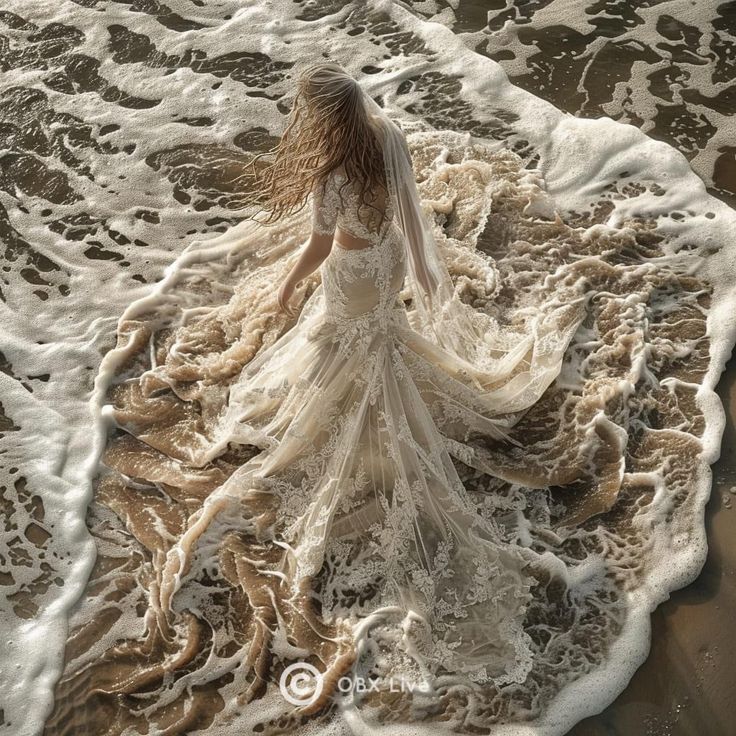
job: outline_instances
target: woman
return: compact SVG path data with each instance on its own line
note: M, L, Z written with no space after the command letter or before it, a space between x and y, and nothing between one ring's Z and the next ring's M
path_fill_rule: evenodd
M169 552L160 584L160 612L164 623L214 520L244 536L250 591L270 634L282 624L296 660L314 653L331 673L330 684L354 662L355 646L375 625L428 679L443 672L497 685L523 681L529 668L528 638L522 626L533 574L548 562L526 548L505 543L496 522L469 499L451 458L487 473L497 472L474 437L509 442L508 430L521 413L535 402L558 373L564 350L581 316L578 304L561 305L557 317L538 321L522 339L459 300L420 206L408 146L402 132L348 74L333 63L309 68L300 79L291 120L263 177L262 199L269 223L296 211L312 196L312 235L277 292L280 306L294 315L301 283L319 268L320 285L302 305L295 325L248 363L231 386L218 438L197 461L203 465L232 443L257 445L261 452L236 470L189 520L187 531ZM521 470L508 480L527 480Z

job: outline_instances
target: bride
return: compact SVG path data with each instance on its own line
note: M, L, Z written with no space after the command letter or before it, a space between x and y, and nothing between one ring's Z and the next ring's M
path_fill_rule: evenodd
M580 310L569 304L535 321L522 337L459 298L421 206L405 135L354 79L336 64L324 63L309 68L300 76L291 118L269 165L261 173L260 204L267 217L239 247L252 250L256 264L265 226L300 210L311 197L312 233L278 291L278 304L296 322L273 343L262 348L231 384L211 442L193 464L200 467L232 445L255 445L259 451L213 491L187 522L186 531L169 550L157 585L156 606L161 629L170 635L175 611L194 604L184 592L217 520L219 537L230 529L241 539L239 565L261 633L250 645L249 664L263 672L263 652L269 649L281 659L315 661L326 685L312 709L325 705L339 678L355 665L371 636L381 637L424 683L444 674L498 686L524 680L530 668L530 646L522 623L535 576L551 573L553 560L504 539L499 523L470 497L457 472L455 461L514 482L525 482L524 469L498 471L480 443L518 443L509 435L516 420L539 398L559 372L563 354L579 322ZM304 285L318 270L318 287L307 297Z

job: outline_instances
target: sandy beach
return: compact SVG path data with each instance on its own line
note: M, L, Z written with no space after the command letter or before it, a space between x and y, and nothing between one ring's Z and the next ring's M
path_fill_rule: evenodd
M652 613L652 642L650 654L644 664L637 670L625 691L599 715L584 720L569 732L571 736L730 736L736 727L736 704L733 697L736 686L736 631L732 622L736 605L736 539L733 532L736 521L736 454L733 450L736 442L736 366L730 361L717 389L727 413L721 457L713 466L713 491L706 508L705 520L709 546L707 561L698 579L685 588L675 592Z
M497 723L512 700L520 723L540 715L559 687L606 665L605 651L627 619L624 590L635 589L647 565L665 580L669 557L652 555L651 539L674 551L665 510L652 508L650 534L630 534L627 513L653 497L642 476L658 476L672 496L680 538L697 540L705 528L709 554L697 579L672 594L651 613L651 651L623 690L602 712L579 721L566 736L730 736L736 732L736 362L731 358L717 386L727 419L704 520L692 515L697 450L708 417L693 405L713 349L733 338L733 264L722 256L734 246L736 194L735 9L719 0L631 3L560 0L398 4L373 10L364 4L305 3L133 6L112 2L24 2L0 15L0 56L4 65L0 110L7 150L0 158L0 224L4 247L0 285L0 500L6 521L2 547L3 624L0 732L5 736L121 736L132 731L171 734L240 733L251 682L237 681L225 659L255 639L246 573L232 561L246 553L236 545L224 550L233 603L217 588L212 619L185 618L174 641L162 641L147 628L151 588L160 582L160 561L203 499L253 450L227 452L204 469L188 467L176 441L212 443L200 406L218 406L237 367L285 326L257 296L239 293L238 273L223 253L200 261L160 313L145 310L145 301L189 245L217 238L243 222L238 200L250 184L242 166L251 154L272 146L288 111L291 71L316 53L345 62L411 128L429 136L413 142L416 168L427 175L425 195L444 239L463 245L485 227L491 238L477 247L494 262L470 284L480 307L509 318L518 307L543 303L541 285L557 268L577 263L595 297L562 376L522 428L540 453L523 460L541 473L561 458L583 499L577 540L555 538L555 504L504 482L489 486L542 527L538 545L553 545L570 570L614 539L604 574L564 612L545 593L533 617L538 672L520 689L485 706ZM215 316L214 329L192 327L191 341L215 366L211 375L182 372L179 399L154 404L137 393L137 372L169 359L179 299ZM581 626L576 643L589 634L591 662L559 668L543 657L548 625L563 660L566 633L573 624ZM472 179L458 163L477 155L496 181L490 219ZM131 365L113 363L101 381L100 362L130 337ZM616 451L591 450L591 473L582 449L602 425ZM148 436L112 422L114 405L135 426L161 419ZM465 148L464 135L514 152L509 157ZM307 223L303 216L283 232L284 253L296 244ZM106 483L97 484L95 451L112 459ZM141 324L117 322L131 303L140 303ZM553 220L554 198L574 204L564 221ZM211 582L207 568L188 600L198 602ZM559 435L554 430L567 390L572 398ZM603 686L574 710L590 714ZM660 219L656 226L634 206L640 199ZM125 390L107 392L110 377L130 381ZM493 298L484 303L495 279L509 279ZM706 337L704 320L719 309L720 316ZM522 460L497 454L502 471ZM446 154L431 132L448 131ZM452 276L465 279L465 266L458 261Z

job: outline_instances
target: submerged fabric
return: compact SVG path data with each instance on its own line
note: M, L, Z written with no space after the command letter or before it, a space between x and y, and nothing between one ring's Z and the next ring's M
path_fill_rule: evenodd
M463 363L450 358L424 330L407 286L398 295L412 331L392 325L388 341L400 353L408 379L384 361L384 375L397 378L384 394L401 415L421 416L402 390L414 384L440 437L473 509L471 560L457 568L472 571L480 549L499 551L499 607L483 601L469 609L483 614L481 634L501 625L504 611L513 628L524 616L521 643L531 662L509 644L507 666L481 638L474 661L466 637L474 618L449 618L469 627L449 632L427 604L420 581L399 570L393 599L388 565L377 556L375 579L349 577L373 553L370 525L383 518L382 552L401 541L379 501L351 517L352 488L325 480L317 490L305 483L295 501L296 462L319 480L333 455L347 463L343 474L358 479L359 460L338 444L356 442L376 465L371 477L387 500L409 498L383 481L394 460L331 421L357 400L327 351L351 343L337 335L325 292L331 268L369 256L338 251L295 292L299 323L278 307L277 290L311 231L308 207L268 227L247 220L188 246L159 283L127 308L118 323L118 346L106 354L96 383L103 419L112 425L87 521L97 546L97 561L83 600L75 611L50 728L63 734L93 729L110 714L118 730L279 734L371 733L392 723L402 734L432 732L440 723L466 733L521 725L556 734L572 722L567 707L583 688L636 665L644 657L653 578L702 553L699 520L716 405L701 403L712 354L707 324L711 286L690 268L698 253L674 252L672 241L650 220L631 220L620 230L603 224L609 210L602 206L582 220L568 213L558 217L540 174L516 155L445 130L408 137L424 210L453 281L455 303L489 328ZM324 685L315 703L296 706L280 691L281 678L300 661L316 668ZM250 407L233 400L257 380L281 391L269 409L262 393ZM324 414L323 446L311 469L297 430L313 442ZM437 663L435 641L460 642L458 656ZM442 502L428 508L440 518L465 519L443 501L456 493L445 488ZM430 552L438 519L416 515ZM310 401L318 383L284 392L317 375L328 388ZM349 368L365 386L369 367L355 358ZM335 503L329 532L314 520ZM520 594L517 619L508 607L512 587ZM356 483L356 499L372 499L373 488ZM398 431L403 463L412 454ZM422 354L434 379L421 379ZM310 341L308 326L331 337ZM277 343L292 346L276 361ZM560 362L554 357L575 330ZM436 596L448 579L435 576ZM465 581L448 580L463 593ZM337 217L348 228L349 211ZM372 688L359 691L360 677Z
M340 174L333 174L313 199L313 228L322 233L334 232L336 225L368 241L365 248L348 250L335 244L320 269L320 285L304 303L297 323L247 364L229 389L225 405L209 435L216 440L191 451L188 463L201 467L233 443L254 445L262 449L209 495L168 554L160 600L161 611L169 610L186 576L199 541L216 518L278 553L258 565L259 574L279 579L279 596L297 596L317 587L321 619L344 632L362 618L380 611L401 611L397 625L406 628L404 642L427 674L460 673L476 682L523 682L532 663L523 622L533 570L544 564L532 550L502 542L497 524L469 499L451 458L493 474L493 466L474 438L508 443L508 430L523 410L535 402L559 371L562 357L582 313L579 304L563 304L531 321L526 335L499 327L485 347L496 356L487 366L461 362L412 328L401 293L406 271L406 247L400 230L390 217L374 232L360 221L356 194Z

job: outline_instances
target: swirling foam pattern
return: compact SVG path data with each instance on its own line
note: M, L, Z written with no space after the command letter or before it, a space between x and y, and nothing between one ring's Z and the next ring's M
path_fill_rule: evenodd
M447 12L434 23L396 3L163 3L23 2L0 14L4 76L0 99L3 139L0 220L3 234L2 301L2 500L6 515L0 577L6 597L2 647L3 728L12 734L148 732L242 734L251 730L338 733L371 716L405 734L442 722L503 732L557 734L612 700L647 654L650 610L699 573L706 548L701 512L710 492L709 465L718 455L724 412L713 390L734 342L734 211L710 194L682 152L628 124L567 115L546 101L513 85L487 48L477 49ZM248 586L254 571L236 563L240 549L232 538L201 561L170 642L156 637L148 604L162 555L204 497L250 450L240 447L200 470L188 467L178 451L206 428L206 397L220 397L234 370L285 327L280 315L263 310L242 283L241 264L214 248L211 259L197 262L208 240L244 218L236 209L249 183L242 166L248 154L274 142L288 110L294 64L322 53L342 63L414 131L412 149L423 192L466 298L509 319L534 298L558 263L576 262L590 284L589 316L575 338L561 376L518 429L528 446L524 457L497 453L497 463L521 463L554 479L546 488L525 488L467 476L473 495L522 542L557 554L563 583L538 587L527 625L537 647L528 682L500 692L443 691L433 703L392 694L362 699L353 708L295 720L278 694L278 674L293 656L292 643L276 638L269 659L243 659L258 627ZM140 376L150 361L170 363L178 382L175 396L147 397ZM469 172L474 159L493 166L493 182L481 190ZM304 217L281 230L286 250L306 237ZM485 255L486 272L463 271L467 248ZM316 615L307 604L292 628L307 637ZM374 655L392 647L376 630ZM338 645L321 653L327 662L345 655ZM92 481L101 453L106 473ZM172 346L186 344L194 364Z

